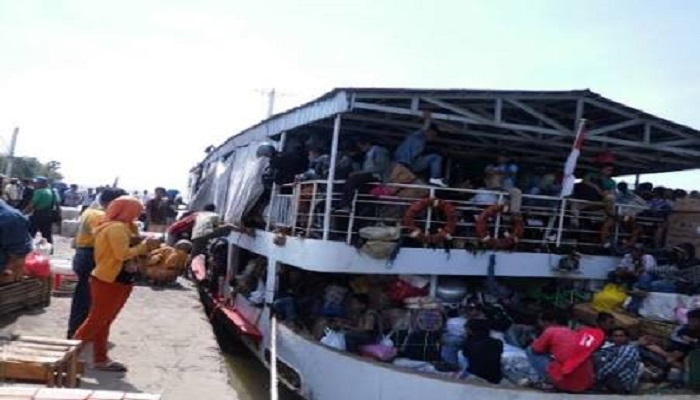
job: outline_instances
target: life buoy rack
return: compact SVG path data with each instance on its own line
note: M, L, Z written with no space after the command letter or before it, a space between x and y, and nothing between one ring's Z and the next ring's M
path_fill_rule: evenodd
M503 213L508 211L507 205L502 204L493 204L480 213L476 219L475 229L480 242L494 249L512 249L522 237L524 232L524 221L521 215L513 215L512 233L506 232L502 238L491 236L487 228L487 224L489 219L495 216L499 213Z
M427 197L413 203L406 212L403 219L403 224L410 232L409 236L426 244L440 244L450 240L455 232L457 223L457 215L455 206L451 203L447 201L432 197ZM437 232L432 234L425 232L415 224L416 216L429 208L438 211L446 218L446 222L444 226L439 228Z

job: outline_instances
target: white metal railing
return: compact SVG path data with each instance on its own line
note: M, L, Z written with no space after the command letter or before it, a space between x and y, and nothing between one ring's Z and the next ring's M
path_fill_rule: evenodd
M406 209L421 197L384 196L380 197L355 192L349 214L339 214L332 211L329 219L325 218L326 181L309 181L301 183L286 185L288 193L274 195L271 202L270 222L271 228L283 226L290 228L296 233L307 237L321 238L325 236L330 240L352 242L361 227L380 224L399 226ZM603 203L567 198L523 194L521 212L525 219L524 234L519 242L528 245L533 249L543 246L574 246L585 251L602 247L599 225L605 221L606 217L603 212ZM475 217L491 204L509 202L511 197L508 193L497 191L450 188L439 188L432 186L408 184L385 184L390 188L419 190L425 195L448 200L454 204L459 214L458 230L453 236L456 240L478 242L475 231ZM499 213L487 226L492 237L502 237L504 231L512 228L511 218ZM650 237L661 219L641 216L637 216L636 221L645 231L643 237ZM616 245L629 236L617 217L610 234L611 242ZM426 232L436 225L436 217L430 207L423 218L417 218L415 223ZM615 204L616 215L621 215L621 209L628 215L631 208L641 212L646 207L626 204ZM579 204L578 227L568 223L574 216L571 210L572 204ZM341 193L335 191L332 195L333 204L340 198ZM336 181L336 187L344 181Z

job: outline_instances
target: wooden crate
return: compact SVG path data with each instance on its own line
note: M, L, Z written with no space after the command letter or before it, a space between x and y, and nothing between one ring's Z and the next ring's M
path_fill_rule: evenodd
M43 389L33 388L11 387L0 387L0 400L160 400L161 396L156 394L134 393L129 393L114 391L101 391L70 389Z
M72 388L77 386L79 370L78 354L81 347L81 340L69 340L31 336L16 336L0 341L0 380L14 380L40 382L44 383L49 387L65 387Z
M51 279L43 279L26 277L19 281L0 285L0 317L16 312L33 308L40 308L49 306L51 298Z

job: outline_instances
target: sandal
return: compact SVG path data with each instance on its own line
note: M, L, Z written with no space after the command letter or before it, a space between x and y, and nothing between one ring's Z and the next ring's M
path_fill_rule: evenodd
M97 370L109 372L126 372L128 371L127 367L123 364L116 361L111 360L101 363L96 363L93 367Z

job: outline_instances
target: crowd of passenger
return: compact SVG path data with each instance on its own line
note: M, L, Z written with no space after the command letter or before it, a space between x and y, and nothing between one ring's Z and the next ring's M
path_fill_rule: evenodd
M690 357L700 358L700 309L687 311L687 321L675 329L670 337L657 337L646 334L636 336L613 315L606 312L599 313L593 325L586 326L575 320L568 309L545 307L535 321L512 317L508 306L523 294L498 284L483 292L478 290L459 299L440 300L440 288L437 298L427 297L427 281L419 277L366 275L320 274L285 266L279 272L272 308L278 317L295 330L333 348L371 359L418 371L500 384L571 393L587 392L629 394L638 392L641 386L678 388L686 385L690 371ZM261 307L264 301L266 267L265 258L253 258L234 280L235 291Z
M335 179L345 181L333 189L342 193L331 209L337 214L350 213L355 195L420 198L428 195L427 190L392 187L383 184L413 184L425 187L469 189L476 191L469 195L437 191L439 197L467 201L486 207L499 201L497 192L504 192L512 198L519 198L523 195L533 195L559 197L562 192L562 170L540 165L524 164L505 152L496 153L491 160L462 160L451 156L448 170L447 156L437 145L444 132L427 115L422 128L408 136L392 150L383 143L381 137L355 136L341 142L335 169ZM577 174L580 178L569 198L585 202L569 202L570 216L566 221L566 228L601 231L599 239L602 246L609 247L625 243L612 243L611 229L615 222L629 221L629 217L649 217L654 219L654 228L645 227L644 235L654 238L650 244L661 248L666 227L664 223L675 201L686 198L700 198L700 193L642 183L632 189L627 182L617 182L612 178L616 174L614 153L605 152L594 158L593 170L578 170ZM325 180L330 170L330 147L324 139L312 135L303 143L289 142L283 151L278 151L270 144L260 145L257 156L270 158L269 168L262 179L269 191L272 183L281 184L300 183L300 202L298 210L302 224L311 209L312 186L303 183L313 180ZM556 209L560 202L537 198L525 198L522 202L523 207ZM581 218L581 212L595 212L603 216L603 227L589 219ZM356 214L369 213L368 208L357 207Z

